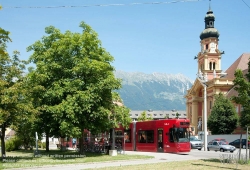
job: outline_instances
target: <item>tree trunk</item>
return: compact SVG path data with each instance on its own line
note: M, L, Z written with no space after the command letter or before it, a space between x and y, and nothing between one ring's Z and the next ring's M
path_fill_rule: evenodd
M5 158L6 157L5 142L5 131L6 129L5 124L2 124L1 129L2 129L1 132L1 148L2 158Z
M46 151L49 151L49 133L46 133Z
M84 130L82 130L82 133L80 138L79 139L79 144L78 142L79 148L79 154L84 155L85 154L84 151L84 145L83 147L84 139Z

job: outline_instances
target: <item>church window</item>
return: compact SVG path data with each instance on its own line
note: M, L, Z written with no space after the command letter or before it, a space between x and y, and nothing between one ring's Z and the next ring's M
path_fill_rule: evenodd
M208 50L208 44L206 44L206 50Z
M212 28L213 25L213 21L210 21L209 24Z
M213 62L213 70L217 69L215 68L216 64L217 63Z
M209 62L209 69L212 70L212 62Z

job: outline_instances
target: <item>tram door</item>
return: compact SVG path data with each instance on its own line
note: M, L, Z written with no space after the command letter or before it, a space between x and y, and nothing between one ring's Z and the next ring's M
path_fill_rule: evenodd
M163 130L164 129L160 128L158 129L157 130L157 151L159 152L163 152L164 151L163 148Z

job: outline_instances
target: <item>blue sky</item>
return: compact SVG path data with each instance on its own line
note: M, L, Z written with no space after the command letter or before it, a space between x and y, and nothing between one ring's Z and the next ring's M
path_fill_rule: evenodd
M200 42L199 35L205 29L204 18L209 6L209 0L191 0L187 1L171 0L64 0L23 0L19 1L13 0L0 0L2 7L0 11L0 27L11 32L10 36L12 40L8 45L8 52L11 54L13 50L17 50L21 52L21 59L28 59L31 54L26 52L26 48L45 35L45 27L52 25L64 32L67 30L74 32L81 32L79 24L82 20L92 27L98 34L103 46L116 60L111 64L118 70L130 72L137 72L151 73L155 72L173 74L181 73L193 80L196 78L197 68L197 60L194 60L194 56L200 52ZM222 70L224 71L243 53L250 52L250 0L211 0L211 7L215 16L215 28L220 32L219 43L219 50L226 52L222 57ZM154 5L153 2L160 2Z

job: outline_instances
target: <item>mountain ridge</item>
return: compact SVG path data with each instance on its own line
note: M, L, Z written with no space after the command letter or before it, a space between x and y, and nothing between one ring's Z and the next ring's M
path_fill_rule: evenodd
M182 74L173 74L161 73L155 72L150 74L139 72L127 72L119 70L115 72L116 78L122 79L122 88L117 91L120 95L125 105L132 110L173 110L171 109L180 110L186 110L185 105L185 100L184 96L187 89L192 86L192 80Z

